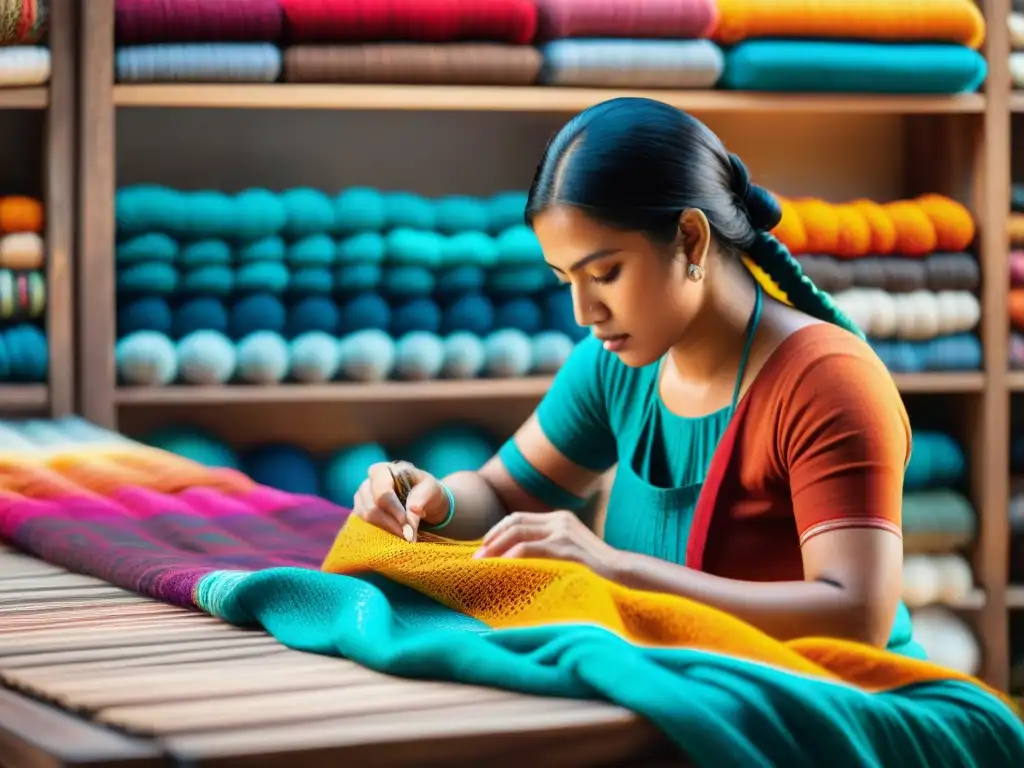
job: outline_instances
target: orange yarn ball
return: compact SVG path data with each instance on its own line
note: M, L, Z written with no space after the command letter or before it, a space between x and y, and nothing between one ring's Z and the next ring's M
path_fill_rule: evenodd
M972 214L964 205L946 196L935 194L928 194L918 197L915 201L928 217L935 228L937 239L936 250L958 252L967 250L975 239L976 227Z
M923 256L935 251L938 239L936 229L931 220L922 207L912 200L902 200L883 204L883 208L896 226L896 253L907 256Z
M26 232L41 233L43 225L43 207L39 200L23 196L0 197L0 233L11 233Z
M897 235L895 224L879 203L865 199L858 199L848 204L857 209L864 217L869 227L871 235L870 240L869 253L883 255L892 253L896 247Z
M782 216L779 224L772 230L772 234L794 254L806 252L807 234L802 220L795 206L789 200L776 196L778 202L782 211Z
M839 240L840 218L834 206L820 199L804 198L791 201L803 223L807 235L805 249L805 253L818 254L832 254L836 252Z
M847 204L833 206L839 219L839 229L837 247L834 255L841 258L854 258L863 256L869 253L872 240L872 232L870 224L864 214L855 206Z

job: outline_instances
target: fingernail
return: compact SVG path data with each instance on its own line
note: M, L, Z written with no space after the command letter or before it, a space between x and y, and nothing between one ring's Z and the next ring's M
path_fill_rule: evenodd
M403 526L403 535L406 541L411 543L413 540L415 535L412 526L407 524Z
M482 559L485 555L485 548L481 548L476 550L473 555L473 559Z

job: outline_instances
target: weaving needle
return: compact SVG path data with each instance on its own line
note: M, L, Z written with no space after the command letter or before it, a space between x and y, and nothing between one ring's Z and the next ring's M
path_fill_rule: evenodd
M405 472L401 471L397 472L390 466L389 471L393 479L396 492L399 501L406 512L407 519L408 521L408 512L406 508L406 504L408 496L411 490L411 485ZM402 526L403 536L407 542L413 543L415 537L415 533L413 528L408 522Z

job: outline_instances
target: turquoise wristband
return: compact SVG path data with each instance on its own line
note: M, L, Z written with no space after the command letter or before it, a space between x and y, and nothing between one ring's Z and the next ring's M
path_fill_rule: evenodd
M427 531L437 531L442 529L449 525L454 517L455 507L455 500L454 496L448 487L442 483L438 483L447 498L449 507L446 518L437 525L430 525L422 522L419 529Z

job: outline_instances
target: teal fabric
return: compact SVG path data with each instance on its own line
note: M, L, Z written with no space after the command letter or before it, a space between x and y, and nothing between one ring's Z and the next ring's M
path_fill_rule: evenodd
M726 52L725 69L719 87L725 89L763 92L917 94L945 95L977 91L987 77L987 64L983 55L966 47L952 44L899 44L852 41L787 40L760 39L741 43Z
M922 684L882 693L869 693L844 685L811 679L770 667L700 650L640 648L599 627L560 625L498 631L379 576L351 577L285 567L252 573L216 572L203 578L195 600L203 610L236 624L262 627L289 647L319 654L344 657L383 673L412 678L445 680L563 698L606 700L638 713L660 728L698 767L719 768L855 768L927 766L931 768L1018 768L1024 764L1024 725L1002 702L979 688L959 681Z

